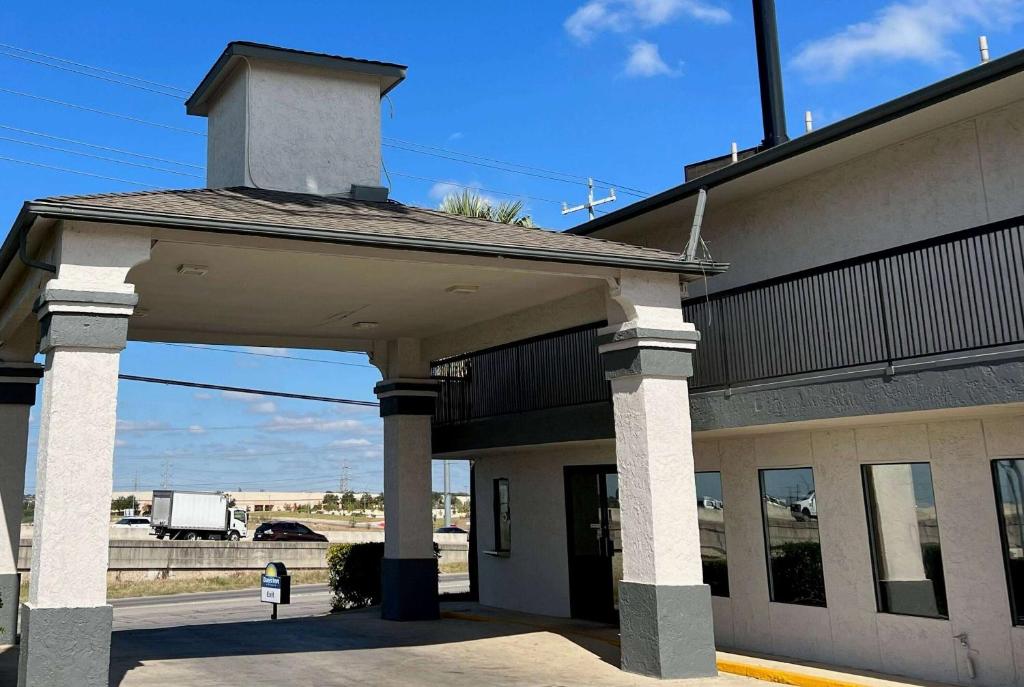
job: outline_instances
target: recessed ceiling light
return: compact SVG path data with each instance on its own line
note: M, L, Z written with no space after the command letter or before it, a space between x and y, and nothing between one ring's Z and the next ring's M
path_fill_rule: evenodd
M363 321L353 323L353 328L366 330L367 329L373 329L378 327L379 323L375 322Z
M208 273L209 269L208 267L203 265L182 264L177 267L177 274L184 276L204 276Z
M446 290L445 292L459 294L474 294L479 290L479 286L470 284L459 284L450 286Z

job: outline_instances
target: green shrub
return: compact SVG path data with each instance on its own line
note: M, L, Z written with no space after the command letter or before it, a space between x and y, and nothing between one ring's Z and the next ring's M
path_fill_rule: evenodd
M336 611L352 608L361 608L381 603L381 563L384 553L384 543L363 543L361 544L336 544L328 548L327 559L329 577L328 582L332 592L332 610Z
M381 587L381 563L384 556L384 543L337 544L330 546L327 553L328 575L328 583L332 592L332 611L359 608L380 604L382 596ZM439 546L435 542L434 547L435 558L440 558Z
M774 600L779 602L819 606L825 606L826 602L820 546L815 540L806 542L789 542L771 546L771 566Z
M710 587L710 591L713 596L729 597L729 587L727 562L725 558L702 558L703 577L704 583Z

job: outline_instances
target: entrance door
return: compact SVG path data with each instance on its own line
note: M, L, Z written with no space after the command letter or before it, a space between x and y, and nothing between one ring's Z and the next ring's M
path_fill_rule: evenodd
M618 623L618 583L622 577L621 532L618 481L616 467L612 466L577 466L565 468L571 613L573 617L611 623Z

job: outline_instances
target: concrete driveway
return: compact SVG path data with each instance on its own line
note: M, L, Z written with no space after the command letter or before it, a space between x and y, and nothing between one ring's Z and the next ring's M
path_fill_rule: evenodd
M487 612L472 604L444 603L449 618L434 622L401 623L381 621L378 609L268 621L212 622L210 617L168 627L118 630L112 636L111 687L280 685L318 687L349 685L474 687L516 685L577 685L610 686L674 684L622 673L616 666L618 655L614 631L603 626L549 619L548 631L504 615L480 620ZM680 683L692 686L743 687L764 684L748 678L724 675L711 680ZM17 650L0 653L0 684L12 677Z

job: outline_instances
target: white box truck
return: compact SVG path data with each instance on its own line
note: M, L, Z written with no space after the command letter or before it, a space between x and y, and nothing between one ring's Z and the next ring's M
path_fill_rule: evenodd
M169 490L154 490L151 513L152 533L159 539L181 539L188 540L211 539L236 541L247 536L247 514L244 509L229 507L227 495L221 493Z

